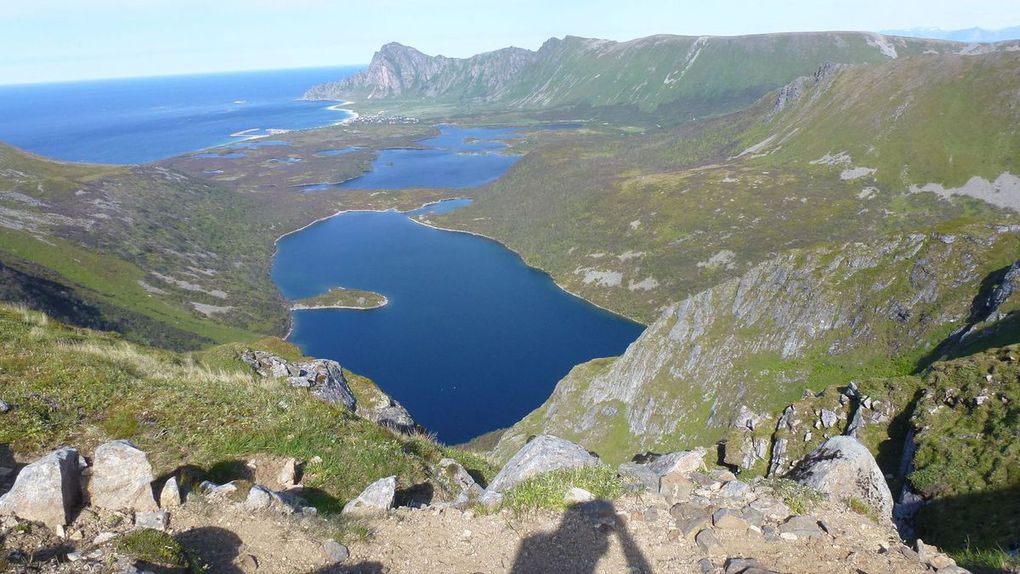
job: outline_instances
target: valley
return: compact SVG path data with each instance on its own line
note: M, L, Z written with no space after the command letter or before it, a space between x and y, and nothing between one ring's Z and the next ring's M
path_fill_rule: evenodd
M1020 248L1020 43L971 44L846 32L728 37L656 36L625 42L569 37L551 39L535 52L512 47L467 58L434 57L394 42L381 47L366 70L306 90L303 103L341 100L353 116L339 124L286 131L135 165L67 164L0 144L0 299L20 306L0 308L5 343L0 398L17 406L0 440L24 457L61 442L93 447L106 439L129 438L152 450L161 470L192 463L220 472L219 462L260 452L321 461L307 482L311 506L334 515L371 480L396 475L404 505L443 481L439 458L459 460L483 494L436 486L442 502L493 513L528 494L490 487L538 437L552 437L597 455L597 468L611 468L607 493L626 485L661 454L699 452L706 485L752 484L758 497L773 481L796 476L831 439L852 436L869 451L897 510L879 508L869 540L893 528L936 544L969 567L1016 566L1018 484L1016 351ZM294 399L273 378L317 392L316 384L292 380L311 358L332 359L363 410ZM649 489L669 505L620 500L641 523L683 523L659 479ZM81 355L105 398L94 401L55 389ZM871 502L837 496L818 509L841 525L849 512L872 516ZM220 432L197 438L184 427L194 417L215 418L228 412ZM654 550L656 563L693 567L698 556ZM405 551L363 541L358 552L409 561ZM804 553L770 557L776 567L807 572ZM880 568L894 563L870 551L860 558ZM233 434L251 432L266 411L266 426L242 441ZM506 560L514 553L496 543L488 551ZM167 433L188 436L187 445L168 442ZM240 397L254 387L261 396L253 404ZM602 486L598 473L575 480ZM400 527L376 524L389 537ZM36 362L42 377L25 378ZM226 470L212 480L238 479Z

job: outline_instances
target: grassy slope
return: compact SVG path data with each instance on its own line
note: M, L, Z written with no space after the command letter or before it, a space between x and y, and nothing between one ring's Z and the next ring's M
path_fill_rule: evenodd
M277 236L342 209L410 208L453 194L450 190L354 191L329 190L307 194L293 186L355 177L367 169L379 148L412 145L416 139L435 133L431 126L359 126L355 128L336 127L274 136L292 145L245 150L243 159L209 159L188 155L147 166L104 166L55 162L0 144L0 278L0 300L24 302L75 324L124 333L129 339L175 349L191 349L227 341L252 340L262 334L281 334L287 329L287 306L268 274ZM331 157L316 152L357 145L355 153ZM293 163L279 161L281 155L301 160Z
M0 442L22 457L64 444L74 445L87 453L103 441L126 437L148 452L159 475L188 464L207 470L230 469L235 461L259 452L308 460L320 456L323 463L308 466L303 484L322 491L314 499L323 510L333 511L375 479L396 473L403 488L423 480L442 456L458 457L467 467L487 474L492 470L477 457L441 447L423 438L405 438L311 397L305 390L288 388L283 382L254 379L251 370L236 358L241 345L218 346L198 354L182 354L129 344L115 335L62 326L40 313L0 305L0 396L14 407L0 424ZM269 338L254 344L294 359L300 356L295 347ZM372 388L371 381L351 374L353 389Z
M741 273L759 261L793 248L980 220L1012 221L1016 216L970 198L941 201L932 194L909 194L909 185L936 182L957 186L976 174L992 179L1004 171L1020 172L1020 135L1011 127L1020 124L1020 111L1013 100L1020 85L1020 55L1006 53L981 56L921 56L844 70L820 87L807 81L802 99L771 119L774 96L741 113L676 129L652 130L636 135L613 134L564 140L536 148L495 185L481 191L475 204L444 217L443 224L491 235L523 254L530 263L551 273L559 283L604 306L644 321L652 320L662 306ZM812 165L810 161L847 151L856 167L878 168L876 173L854 180L840 179L844 165ZM619 286L585 281L589 270L621 273ZM774 135L760 155L740 153ZM860 196L869 186L877 189L870 198Z

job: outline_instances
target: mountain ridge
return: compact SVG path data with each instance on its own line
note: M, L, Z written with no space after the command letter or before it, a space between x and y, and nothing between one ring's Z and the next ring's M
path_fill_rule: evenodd
M357 102L436 102L484 108L500 107L524 110L536 110L570 106L628 106L689 119L732 112L801 75L808 75L825 62L856 64L876 63L909 55L958 53L967 50L967 45L948 41L890 36L867 32L807 32L737 36L687 36L660 34L621 42L575 36L548 39L539 49L505 48L464 58L432 56L394 41L383 46L373 57L368 69L351 77L310 88L303 96L307 99L350 100ZM983 50L1001 50L1011 46L993 44Z

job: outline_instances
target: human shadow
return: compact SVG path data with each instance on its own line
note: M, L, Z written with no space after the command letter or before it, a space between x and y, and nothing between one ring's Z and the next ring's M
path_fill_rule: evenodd
M927 543L936 545L945 551L956 555L960 565L977 574L1010 574L1020 567L1020 484L952 496L938 497L925 503L913 518L916 535ZM994 565L998 559L1008 560L1008 564ZM995 560L988 559L998 556Z
M13 485L15 479L22 465L19 465L15 459L13 453L8 444L0 444L0 495L5 494Z
M608 553L612 538L616 537L621 547L630 573L652 574L652 570L648 562L629 534L624 517L617 515L614 505L607 501L593 501L572 506L565 512L558 527L554 532L534 534L521 541L510 573L515 574L540 574L554 571L558 574L589 574L595 572L599 560Z
M307 573L308 574L382 574L387 571L381 562L362 562L355 564L335 564L326 566Z
M220 574L243 574L243 570L235 564L235 560L238 556L242 543L241 539L231 531L216 527L200 527L188 530L175 536L188 552L191 559L197 562L197 566L205 571Z

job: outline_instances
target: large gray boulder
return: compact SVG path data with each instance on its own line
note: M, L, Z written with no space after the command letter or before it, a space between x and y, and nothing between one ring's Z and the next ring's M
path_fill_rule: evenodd
M347 503L341 513L358 515L383 513L393 506L396 487L396 476L391 476L379 480L369 485L359 496Z
M536 475L559 469L601 465L600 460L578 445L564 439L550 435L539 435L522 447L504 466L488 485L488 492L504 492L523 480Z
M41 522L52 529L68 524L81 499L79 455L76 449L65 447L54 451L23 468L17 477L11 490L0 498L0 515L14 515L22 519Z
M91 505L108 510L129 510L143 512L153 512L158 510L151 485L155 478L152 468L145 453L126 440L118 440L103 444L96 449L93 462L92 475L88 488Z
M841 500L855 498L872 506L882 517L891 518L893 507L893 499L883 474L872 455L865 446L852 437L846 436L837 436L829 439L804 458L787 476L799 483L819 490L833 498Z

